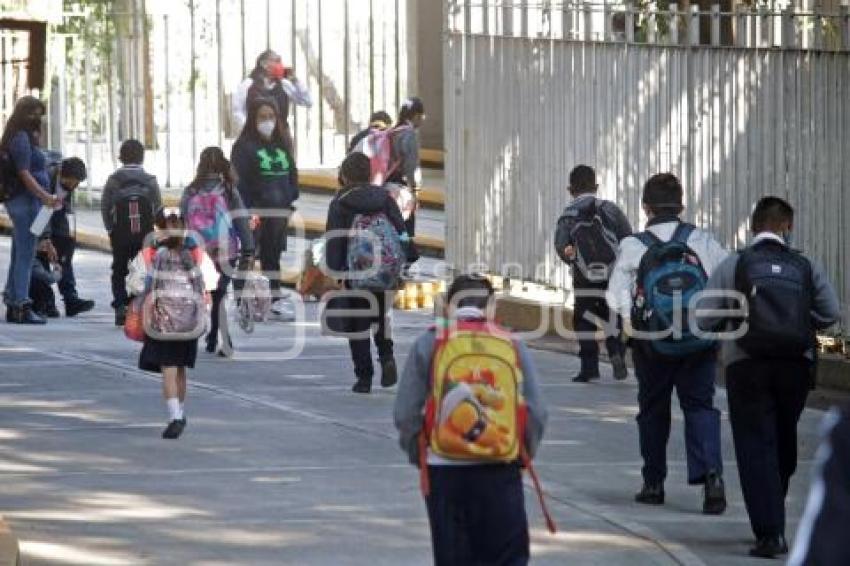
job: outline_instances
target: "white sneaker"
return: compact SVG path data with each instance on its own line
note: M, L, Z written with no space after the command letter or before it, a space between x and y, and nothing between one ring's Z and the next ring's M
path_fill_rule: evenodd
M290 300L285 298L282 298L277 300L272 304L271 311L277 321L291 322L295 320L295 310L294 306Z

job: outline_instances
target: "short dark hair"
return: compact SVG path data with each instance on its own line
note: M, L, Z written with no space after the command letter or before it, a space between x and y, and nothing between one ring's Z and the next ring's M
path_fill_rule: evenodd
M81 182L86 180L87 176L87 169L85 164L79 157L72 157L62 160L60 167L60 177L69 177Z
M447 294L448 305L453 305L459 308L466 307L472 307L485 310L494 294L493 286L487 278L480 274L464 274L456 277L449 287ZM458 297L456 306L454 305L455 297Z
M387 127L391 126L393 122L391 116L385 111L381 110L373 113L370 117L370 125L376 122L380 122L384 123Z
M788 202L778 197L772 196L768 196L759 200L756 205L752 214L751 221L751 227L754 232L761 232L767 230L778 230L783 223L793 223L794 215L794 210Z
M425 109L424 104L421 98L413 96L403 102L399 112L398 121L398 125L403 125L418 114L425 114Z
M371 178L371 167L369 158L361 152L352 152L345 158L340 167L339 172L340 179L345 181L348 185L369 183Z
M141 142L135 139L127 139L121 145L119 151L119 160L124 164L142 164L144 161L145 148Z
M684 210L683 199L683 188L678 178L673 173L662 173L651 176L644 186L642 200L643 204L645 204L653 214L679 214Z
M569 189L572 194L576 194L593 193L597 191L596 173L592 167L585 165L577 165L571 172L569 176Z

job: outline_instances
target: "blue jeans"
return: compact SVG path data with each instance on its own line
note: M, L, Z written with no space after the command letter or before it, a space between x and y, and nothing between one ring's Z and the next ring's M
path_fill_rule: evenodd
M17 195L4 203L13 225L12 237L11 260L9 264L7 281L4 296L4 301L7 305L19 307L29 302L29 287L33 261L36 255L37 239L29 230L40 209L41 204L37 198L28 192Z

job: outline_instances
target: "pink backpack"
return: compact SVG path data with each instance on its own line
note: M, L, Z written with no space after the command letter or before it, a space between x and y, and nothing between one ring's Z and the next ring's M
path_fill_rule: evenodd
M212 191L196 191L188 197L186 225L190 230L197 231L204 240L204 246L207 252L211 257L219 259L222 243L227 242L227 255L222 259L232 259L236 257L238 252L238 241L236 232L232 222L224 192L224 187L220 186Z
M371 171L371 184L379 186L383 186L400 165L401 161L393 156L393 142L396 134L413 127L407 124L398 127L375 131L367 135L354 149L364 154L370 159Z

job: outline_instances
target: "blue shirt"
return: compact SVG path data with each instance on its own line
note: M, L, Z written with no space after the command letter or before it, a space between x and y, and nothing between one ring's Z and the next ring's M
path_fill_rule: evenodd
M43 189L48 190L50 182L45 156L38 146L34 145L29 134L22 130L15 134L8 144L7 151L16 171L28 170ZM14 177L12 184L12 194L16 196L28 191L18 176Z

